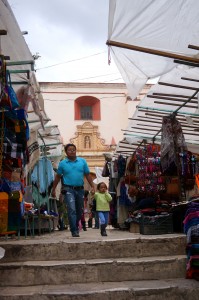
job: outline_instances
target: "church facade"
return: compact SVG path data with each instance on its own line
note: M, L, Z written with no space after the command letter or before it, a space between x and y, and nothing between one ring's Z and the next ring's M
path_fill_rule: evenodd
M84 157L88 162L91 172L95 173L95 166L102 167L104 164L104 153L109 153L113 151L117 143L124 138L122 130L126 128L128 124L128 118L132 117L137 105L139 104L140 99L144 96L150 85L146 86L138 98L133 100L129 96L125 83L91 83L45 82L40 82L40 88L44 99L45 109L47 114L54 124L58 125L64 144L71 142L77 146L77 150L78 155Z

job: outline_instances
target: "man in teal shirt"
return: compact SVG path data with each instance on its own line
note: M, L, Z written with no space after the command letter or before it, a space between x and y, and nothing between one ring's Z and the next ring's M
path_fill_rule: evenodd
M62 192L64 195L64 199L66 203L68 215L70 230L73 237L79 237L79 231L78 226L83 212L84 206L84 175L91 187L91 191L93 194L95 190L94 185L90 172L88 165L85 159L76 156L76 146L73 144L67 144L65 147L66 156L68 156L60 162L58 168L53 184L52 193L52 197L56 197L55 192L58 183L62 178Z

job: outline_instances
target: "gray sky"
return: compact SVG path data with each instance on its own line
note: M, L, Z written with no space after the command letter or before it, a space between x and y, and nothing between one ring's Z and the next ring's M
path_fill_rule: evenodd
M93 82L123 82L120 74L112 59L111 65L108 65L108 50L106 43L108 32L108 20L109 0L8 0L8 1L19 24L21 31L28 31L28 35L23 35L26 41L32 54L39 53L40 57L36 62L36 76L39 81L70 81ZM49 66L56 65L52 67Z

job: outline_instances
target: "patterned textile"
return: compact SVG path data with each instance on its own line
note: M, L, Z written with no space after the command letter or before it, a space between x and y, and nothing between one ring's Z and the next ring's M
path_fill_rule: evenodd
M15 158L19 158L23 160L24 158L23 146L22 144L12 143L7 137L6 142L7 143L3 143L3 149L4 153L8 154L9 155L11 156L9 157Z
M22 159L16 158L16 159L9 156L8 155L4 155L3 158L3 170L8 171L12 171L14 167L15 168L22 168Z
M0 192L5 192L9 193L13 191L20 191L22 188L20 180L19 182L13 182L5 178L0 178Z
M22 144L24 147L24 152L27 145L26 132L26 124L24 120L10 120L9 118L5 118L5 136L9 138L12 141L10 142Z
M28 122L27 119L27 114L25 110L23 109L16 109L18 110L7 111L5 114L5 116L11 120L19 121L22 120L25 122L25 128L26 140L29 140L29 135L30 135Z
M176 148L183 148L185 151L186 147L187 149L183 133L181 127L181 125L175 117L171 116L165 116L164 118L163 116L162 129L161 150L161 161L162 171L164 172L171 171L171 169L177 166L177 163Z
M0 192L4 192L9 193L11 190L11 186L10 188L9 180L8 182L6 178L0 178Z
M184 226L184 230L187 236L187 243L188 243L186 248L187 258L187 263L186 278L190 279L194 278L198 280L199 280L199 244L193 242L195 241L193 240L197 241L199 237L199 203L191 202L188 206L187 213L186 211L184 222L183 220Z
M18 169L14 169L11 171L3 171L2 176L10 181L15 182L20 182L21 180L21 175L22 169L20 168L16 168Z
M185 224L190 220L192 220L190 219L197 217L195 218L199 217L199 210L196 210L196 211L189 213L185 218L183 222L183 224Z
M193 218L186 223L185 225L184 223L184 232L187 234L189 228L192 226L199 224L199 217L194 217L196 218Z
M197 225L194 225L190 227L189 228L187 232L187 242L188 244L191 243L192 239L192 237L199 237L199 224L195 224Z
M33 169L35 165L38 161L40 157L40 150L39 145L37 139L37 132L35 131L30 133L30 138L27 143L27 147L29 155L29 162L27 166L27 171Z

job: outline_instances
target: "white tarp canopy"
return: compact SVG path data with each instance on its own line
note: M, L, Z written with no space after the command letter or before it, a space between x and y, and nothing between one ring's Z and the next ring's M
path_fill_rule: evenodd
M111 46L111 52L121 74L128 87L131 98L134 100L149 78L156 78L172 70L176 65L173 58L179 58L187 57L194 58L198 53L198 51L188 48L188 45L195 45L199 39L199 20L198 16L199 6L199 2L194 0L132 0L109 0L109 6L108 45L112 45L116 42L118 46ZM166 52L171 58L144 53L139 51L144 50L151 51ZM131 46L138 47L138 51L129 50L124 48L124 44ZM196 58L195 62L199 62L199 60Z
M198 68L199 64L198 54L199 48L197 45L199 38L199 21L198 16L199 6L199 2L192 0L152 0L128 0L124 1L120 0L109 0L109 34L107 43L111 48L111 52L120 72L128 87L132 99L135 99L148 79L159 77L159 81L151 88L146 96L140 103L131 119L124 135L124 140L117 145L116 152L129 156L132 148L133 149L144 140L148 142L154 141L160 144L161 138L162 116L169 115L175 113L182 126L184 135L190 151L198 152L199 142L197 131L199 131L199 112L198 108L199 72Z
M34 69L34 62L33 57L26 43L22 33L14 15L9 4L7 0L0 0L0 54L10 58L7 62L7 69L11 71L11 76L12 86L17 93L18 91L20 104L22 103L22 107L26 109L28 113L29 128L35 130L47 123L49 119L48 118L44 110L44 101L42 95L40 91L39 85L36 79ZM6 35L2 34L5 32L7 33ZM20 73L24 71L24 73Z

